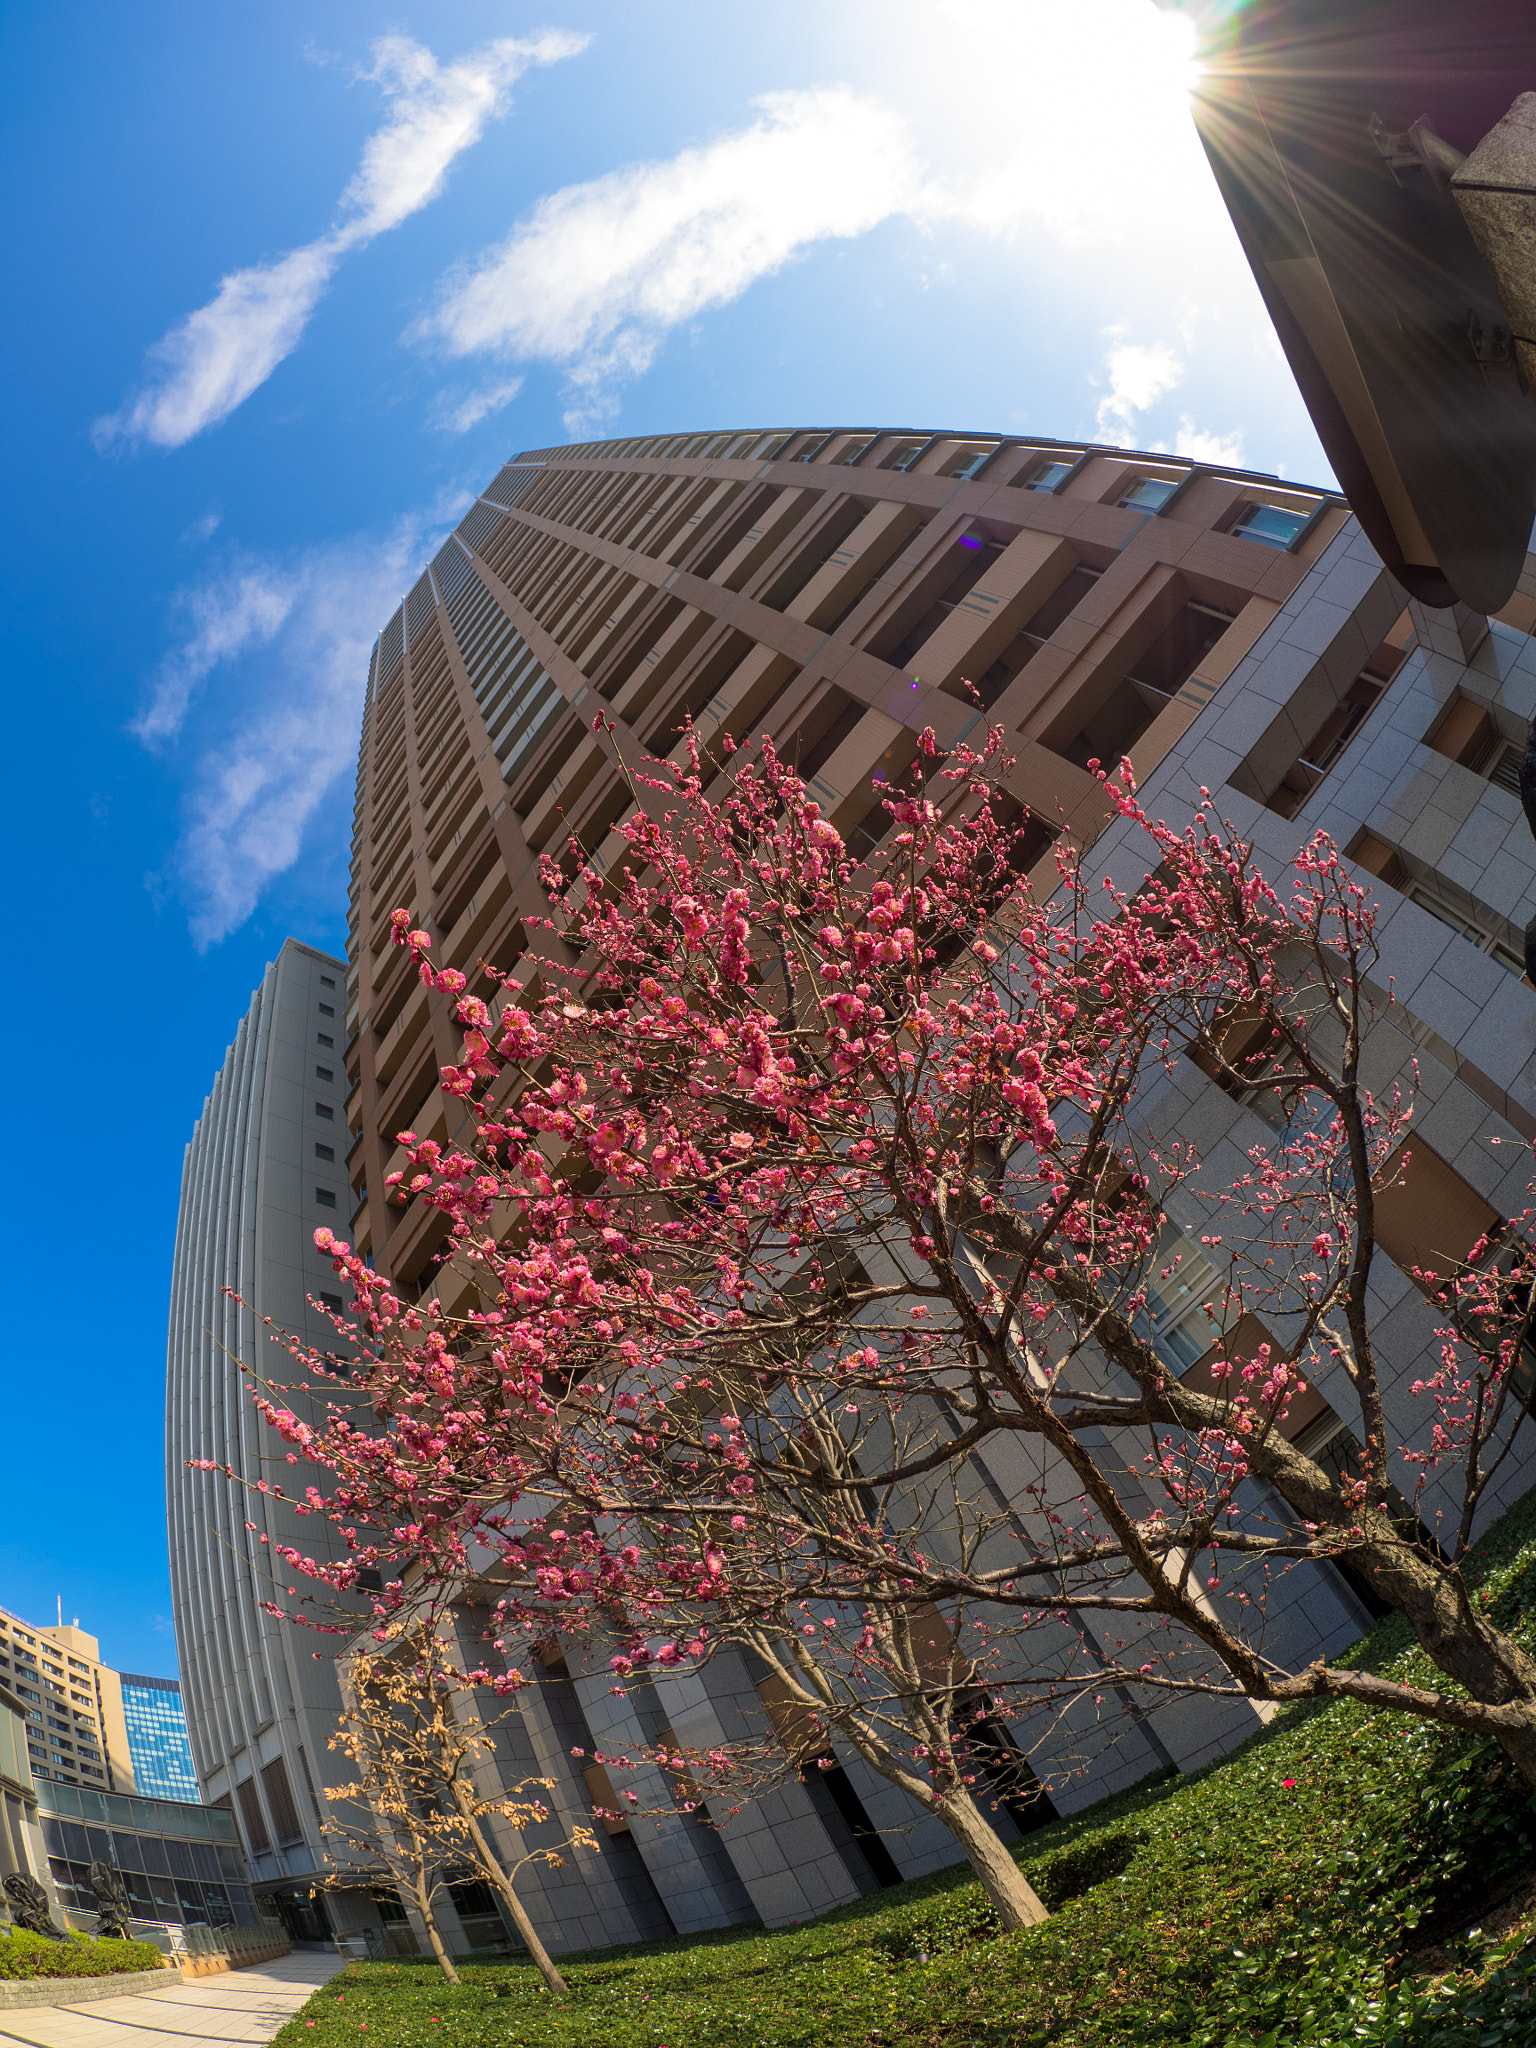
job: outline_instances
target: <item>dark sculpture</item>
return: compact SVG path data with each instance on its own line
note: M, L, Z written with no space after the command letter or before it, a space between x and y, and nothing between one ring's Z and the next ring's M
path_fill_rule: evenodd
M127 1924L131 1914L131 1907L120 1875L107 1861L98 1859L89 1864L88 1880L97 1902L99 1918L95 1933L98 1938L127 1938Z
M9 1902L16 1925L25 1930L50 1939L62 1941L66 1939L65 1934L53 1925L50 1918L48 1897L42 1885L32 1876L22 1873L10 1873L3 1878L3 1889Z

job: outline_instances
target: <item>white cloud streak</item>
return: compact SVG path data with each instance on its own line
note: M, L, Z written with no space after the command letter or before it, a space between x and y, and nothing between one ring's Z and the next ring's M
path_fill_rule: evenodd
M412 332L455 358L481 353L550 360L566 369L571 401L566 423L575 433L608 415L614 382L647 369L669 328L727 303L816 241L856 236L918 203L920 177L905 125L892 110L843 88L771 94L757 102L761 116L749 127L661 162L634 165L545 197L507 239L469 270L450 277L438 305Z
M1107 362L1111 386L1097 407L1096 424L1108 441L1134 442L1138 415L1148 410L1162 397L1182 383L1186 365L1165 346L1121 342L1109 351Z
M1184 414L1180 417L1178 433L1175 437L1175 452L1198 462L1219 466L1236 466L1241 464L1244 447L1244 436L1241 430L1222 435L1200 428L1190 415Z
M180 644L162 662L148 703L130 728L147 745L156 747L176 736L202 683L215 667L257 646L268 644L286 621L295 598L291 579L273 576L264 566L237 569L214 585L196 588L181 595L176 606L189 627Z
M530 67L580 53L589 37L548 30L529 39L499 39L442 66L427 48L401 35L385 36L372 46L373 64L362 76L377 85L393 108L388 120L366 142L358 169L342 194L337 221L319 238L272 262L235 271L223 279L215 298L182 321L149 351L152 373L146 385L116 414L97 420L93 432L98 448L125 442L177 447L228 417L296 347L309 319L344 256L404 221L439 195L455 159L478 140L488 123L505 112L513 83Z
M474 391L458 402L446 395L440 397L432 412L430 423L442 431L455 435L464 433L494 413L503 409L516 397L522 388L524 380L520 375Z
M926 232L968 229L997 240L1033 233L1070 246L1130 245L1133 265L1184 263L1192 240L1211 253L1205 284L1215 295L1252 289L1188 112L1194 41L1188 22L1132 0L888 0L880 15L866 9L874 39L866 91L840 86L777 93L760 100L755 122L663 161L638 163L543 197L501 243L444 280L436 305L409 333L447 356L549 361L565 373L568 430L589 433L613 416L618 386L649 368L669 331L731 301L820 241L859 236L897 216ZM1130 386L1107 401L1107 427L1125 432L1139 407ZM435 423L452 415L442 400Z
M360 535L284 561L242 561L187 593L180 606L192 627L162 673L202 681L219 667L223 672L214 733L202 732L179 845L157 885L173 884L188 905L190 933L200 951L219 941L248 918L271 879L298 861L310 823L339 778L352 775L371 646L379 628L465 502L463 498L403 518L389 533ZM191 688L178 707L167 685L160 722L167 733L187 714Z

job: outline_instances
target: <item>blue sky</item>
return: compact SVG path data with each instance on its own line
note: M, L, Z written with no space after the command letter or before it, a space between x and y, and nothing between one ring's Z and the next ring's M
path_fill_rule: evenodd
M356 0L236 7L59 3L0 11L0 183L11 198L3 367L10 412L3 505L14 942L22 948L4 1017L14 1086L6 1514L0 1520L0 1602L42 1622L61 1600L126 1668L173 1672L163 1517L164 1322L183 1144L261 970L288 932L341 951L356 730L369 643L443 527L511 452L568 438L736 426L857 423L1026 431L1181 449L1317 483L1331 480L1188 126L1185 32L1147 0L781 0L766 8L645 0L539 7L460 0L416 10Z

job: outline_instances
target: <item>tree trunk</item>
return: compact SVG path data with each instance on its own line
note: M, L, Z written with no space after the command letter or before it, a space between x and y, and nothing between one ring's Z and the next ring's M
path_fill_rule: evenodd
M1043 1923L1050 1914L971 1795L958 1786L944 1800L934 1799L929 1809L944 1823L962 1849L1007 1932Z
M1524 1725L1491 1729L1524 1783L1536 1790L1536 1663L1515 1639L1477 1618L1469 1609L1459 1574L1401 1543L1367 1544L1351 1555L1358 1566L1363 1566L1384 1597L1405 1616L1422 1648L1437 1666L1466 1690L1471 1699L1484 1705L1524 1708Z
M562 1995L568 1991L565 1982L534 1929L511 1880L480 1824L479 1819L455 1782L452 1788L456 1803L472 1838L483 1873L499 1893L547 1988Z
M422 1910L429 1940L438 1963L443 1973L450 1983L457 1986L461 1981L444 1943L429 1902Z

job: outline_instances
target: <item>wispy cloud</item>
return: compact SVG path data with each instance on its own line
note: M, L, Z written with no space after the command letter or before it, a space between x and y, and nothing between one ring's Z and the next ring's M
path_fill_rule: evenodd
M1199 462L1220 466L1235 466L1241 463L1244 447L1244 435L1240 429L1225 436L1200 428L1189 414L1180 416L1178 433L1175 438L1175 452Z
M452 434L462 434L513 401L521 390L524 380L520 375L507 380L502 380L472 392L466 397L456 399L448 394L441 395L431 413L429 423L440 430Z
M592 426L611 411L613 386L648 367L668 330L710 308L723 306L820 239L857 236L916 203L921 182L904 123L890 109L843 88L771 94L757 102L761 115L751 126L665 160L631 166L545 197L501 245L449 280L438 304L413 330L455 358L480 353L551 360L567 372L570 430Z
M130 727L146 745L157 746L176 736L203 681L221 663L271 641L287 619L295 599L292 579L273 575L265 566L238 567L213 584L194 588L179 595L175 605L185 625L181 641L160 665L147 705Z
M524 70L580 53L590 38L562 31L547 31L528 39L500 38L444 66L423 46L402 35L385 36L372 46L373 63L362 76L380 88L393 112L365 144L360 165L341 196L337 219L324 235L272 262L235 271L223 279L215 298L182 321L149 351L151 373L145 385L118 412L95 422L94 435L99 448L122 442L176 447L228 417L296 347L311 314L344 256L407 219L440 194L452 164L507 107L512 86Z
M179 538L182 545L206 544L212 537L222 523L222 511L217 507L212 507L185 528Z
M1135 442L1137 433L1137 418L1182 382L1185 372L1184 362L1165 346L1121 341L1109 351L1106 363L1111 385L1097 406L1096 419L1098 430L1110 441Z
M250 915L269 882L299 859L307 828L338 779L352 774L371 643L407 584L468 500L466 494L401 519L387 534L362 534L283 560L243 560L184 594L180 608L191 627L161 673L201 681L221 669L217 711L200 727L181 839L156 885L173 889L187 904L192 938L200 950L218 942ZM167 690L160 728L169 733L186 714L193 684L178 708Z

